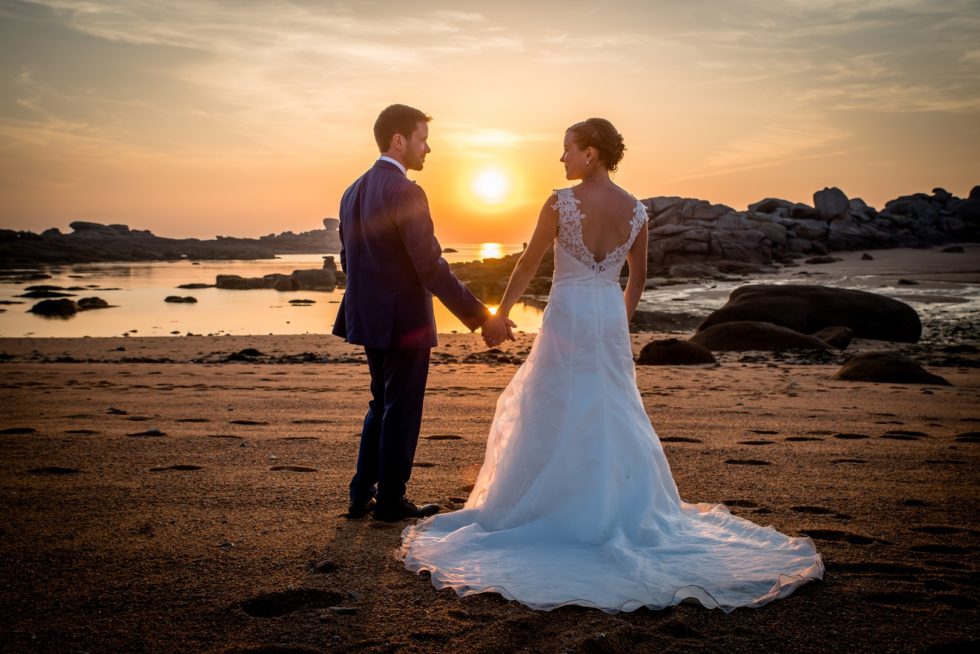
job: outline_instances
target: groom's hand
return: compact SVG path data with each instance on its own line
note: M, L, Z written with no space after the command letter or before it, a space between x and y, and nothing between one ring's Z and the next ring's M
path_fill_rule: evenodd
M492 347L500 344L505 340L515 340L512 332L512 328L517 326L510 319L505 317L492 316L484 322L481 328L481 332L484 340L487 346Z

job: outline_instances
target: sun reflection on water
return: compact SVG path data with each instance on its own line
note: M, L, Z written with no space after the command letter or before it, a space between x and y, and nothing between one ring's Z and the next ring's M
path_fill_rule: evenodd
M503 255L503 243L489 242L481 244L479 257L480 259L495 258L501 258Z

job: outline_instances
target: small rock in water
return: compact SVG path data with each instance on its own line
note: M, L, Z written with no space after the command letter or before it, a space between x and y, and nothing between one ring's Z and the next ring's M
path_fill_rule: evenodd
M170 303L197 303L197 299L192 296L167 296L163 301Z
M917 285L919 284L919 282L914 280L908 279L899 279L897 283L900 285L906 286Z
M870 260L874 260L874 257L868 253L863 253L861 257L861 260L870 261Z

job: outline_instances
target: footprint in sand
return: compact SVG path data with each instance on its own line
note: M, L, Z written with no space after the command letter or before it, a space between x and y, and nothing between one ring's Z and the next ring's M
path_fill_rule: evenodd
M922 553L939 554L952 554L959 555L968 554L972 548L960 546L944 544L926 544L910 548L910 551Z
M801 506L793 506L789 508L794 511L799 513L816 514L832 514L836 511L823 507L817 506L809 506L803 505Z
M278 440L299 442L310 441L318 441L320 438L313 436L288 436L279 438Z
M728 499L730 500L723 500L723 504L730 507L755 508L759 505L755 502L750 500Z
M971 443L980 443L980 432L967 432L965 433L957 434L954 438L956 442Z
M672 436L670 437L661 437L659 440L662 442L695 443L701 443L703 442L699 439L687 437Z
M434 440L438 441L449 440L462 440L462 436L451 434L436 434L424 437L428 440Z
M928 434L920 431L908 430L889 430L880 437L884 439L903 440L919 440L924 437L928 437Z
M258 425L268 425L269 423L264 421L260 421L244 419L234 420L229 421L230 424L255 426Z
M849 532L839 530L827 529L803 529L802 533L814 539L839 542L845 542L851 544L864 545L876 542L878 539Z
M899 563L887 562L868 562L846 563L833 563L827 567L832 571L856 574L886 575L905 576L928 573L927 569L923 567Z
M826 430L811 430L811 431L804 432L809 435L830 435L834 432Z
M866 463L867 461L862 459L856 458L841 458L837 459L834 459L830 462L837 464L845 463L862 464Z
M270 471L285 471L307 473L317 472L317 469L308 467L292 465L279 465L270 467Z
M739 465L771 465L771 463L767 461L755 459L726 459L725 462L726 464Z
M415 462L412 467L428 468L435 467L436 464L428 462Z
M346 594L313 589L292 589L284 591L265 593L241 602L238 606L248 615L254 617L269 618L278 617L304 609L322 609L338 605L349 598Z
M80 435L93 435L101 433L97 430L87 429L73 429L71 430L67 430L63 433L69 434Z
M184 471L200 470L204 468L201 466L190 464L176 464L169 466L155 467L148 469L152 472L158 472L171 470Z
M918 592L898 591L882 591L884 592L867 593L862 596L864 600L872 603L891 606L900 605L908 605L923 604L930 601L927 595Z
M931 526L912 527L911 530L912 531L937 535L945 535L965 532L966 530L961 528L949 526L937 525L933 525Z
M746 430L751 433L762 435L775 435L779 433L779 432L775 430L756 429Z
M124 419L130 421L139 422L143 422L152 420L152 418L148 416L130 416Z
M107 411L107 414L114 415L128 415L128 412L114 407L110 407Z
M207 437L212 438L229 439L242 440L243 437L237 435L225 434L208 434Z
M738 441L738 444L747 445L765 445L774 444L774 441L766 440L747 440L743 441Z
M33 468L26 471L30 474L37 475L64 475L77 474L82 472L78 469L68 467L52 466L47 466L45 467Z
M900 503L906 506L919 507L927 507L931 505L923 500L914 498L902 499Z
M7 434L11 435L36 433L36 429L29 427L11 427L0 430L0 434Z
M867 435L854 433L837 433L832 436L835 438L849 440L866 439L871 438Z
M291 421L294 424L332 424L334 421L327 419L296 419Z
M150 429L142 432L128 433L127 436L132 437L159 437L166 436L166 433L159 429Z
M790 442L800 442L817 441L821 441L824 439L815 437L807 436L791 436L786 438L783 440Z
M206 423L211 421L205 418L180 418L175 421L181 423Z

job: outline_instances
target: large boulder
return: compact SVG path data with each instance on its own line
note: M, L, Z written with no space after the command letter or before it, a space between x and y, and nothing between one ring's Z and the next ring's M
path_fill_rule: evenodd
M320 290L331 291L337 286L337 278L334 271L326 268L318 269L305 269L293 271L291 277L294 282L294 286L295 290Z
M868 292L815 285L779 285L760 284L743 286L732 292L726 305L709 315L699 327L700 331L719 324L740 321L757 321L770 322L808 335L830 326L846 326L853 330L854 337L903 342L917 342L921 336L922 326L918 315L912 307L897 300Z
M643 347L637 359L637 365L683 365L712 364L717 362L710 350L702 345L690 341L674 338L652 341Z
M828 344L818 338L769 322L751 321L738 321L718 324L697 332L690 340L713 351L738 351L761 350L773 351L792 350L829 350Z
M841 367L835 375L835 379L857 381L943 385L950 386L950 382L943 378L928 372L914 360L907 356L895 352L881 351L859 354L851 359Z
M820 218L828 221L835 218L848 216L850 211L850 202L846 195L837 187L825 188L820 191L815 192L813 196L814 200L814 206Z

